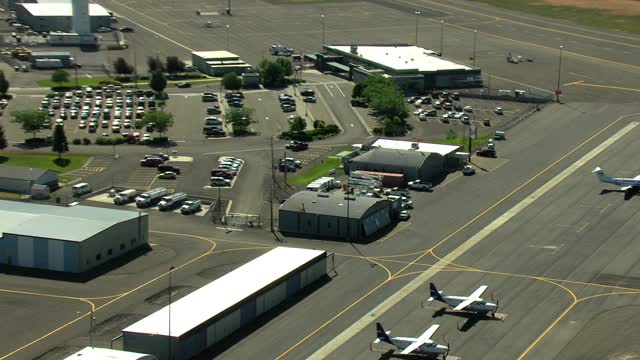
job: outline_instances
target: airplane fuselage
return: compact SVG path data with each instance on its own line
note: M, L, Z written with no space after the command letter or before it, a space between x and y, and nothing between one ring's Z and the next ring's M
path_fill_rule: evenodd
M489 312L496 311L497 307L496 304L484 301L483 299L480 299L468 305L464 310L475 312ZM444 295L443 298L446 304L453 308L454 308L459 304L467 299L467 297L459 296L452 296Z
M625 186L640 187L640 180L632 179L634 178L612 178L604 182L610 183L621 186Z

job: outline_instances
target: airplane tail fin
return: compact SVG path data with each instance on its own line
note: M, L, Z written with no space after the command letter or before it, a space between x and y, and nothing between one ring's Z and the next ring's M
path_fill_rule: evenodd
M596 167L592 172L596 174L600 181L605 182L609 182L613 179L611 177L605 174L603 169L599 167Z
M383 328L381 323L377 322L376 324L377 332L377 340L388 343L393 345L394 344L388 334Z
M434 299L442 302L446 302L445 301L442 296L441 292L438 291L434 283L430 283L430 296Z

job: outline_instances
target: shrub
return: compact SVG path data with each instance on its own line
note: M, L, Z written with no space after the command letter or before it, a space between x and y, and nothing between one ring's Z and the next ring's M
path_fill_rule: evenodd
M73 138L72 144L75 145L80 145L82 142L82 140L78 138L74 139Z
M89 145L91 144L91 140L90 139L85 137L85 138L82 139L82 143L85 145Z
M379 136L382 136L383 134L383 128L379 127L375 127L372 129L373 135Z
M112 136L114 137L110 137L109 141L110 139L111 144L120 145L118 144L122 144L126 141L125 140L122 136Z

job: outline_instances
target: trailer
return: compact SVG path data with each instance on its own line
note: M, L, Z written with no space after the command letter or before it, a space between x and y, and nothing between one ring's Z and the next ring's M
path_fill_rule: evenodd
M63 68L64 66L63 62L59 59L51 59L45 58L47 59L37 59L33 62L32 67L36 69L56 69Z
M335 187L335 178L331 177L322 177L316 180L315 180L306 186L306 190L310 191L323 192L327 191Z
M56 46L98 46L98 39L96 35L92 34L85 35L81 35L76 33L71 33L53 32L48 35L48 40L49 45Z

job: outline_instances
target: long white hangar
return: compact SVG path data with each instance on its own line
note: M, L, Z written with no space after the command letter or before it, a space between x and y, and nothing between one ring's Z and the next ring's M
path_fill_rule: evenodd
M249 323L327 274L327 255L325 251L283 247L278 247L272 250L126 328L123 331L124 350L155 355L160 360L168 360L170 351L172 360L188 359L200 353Z

